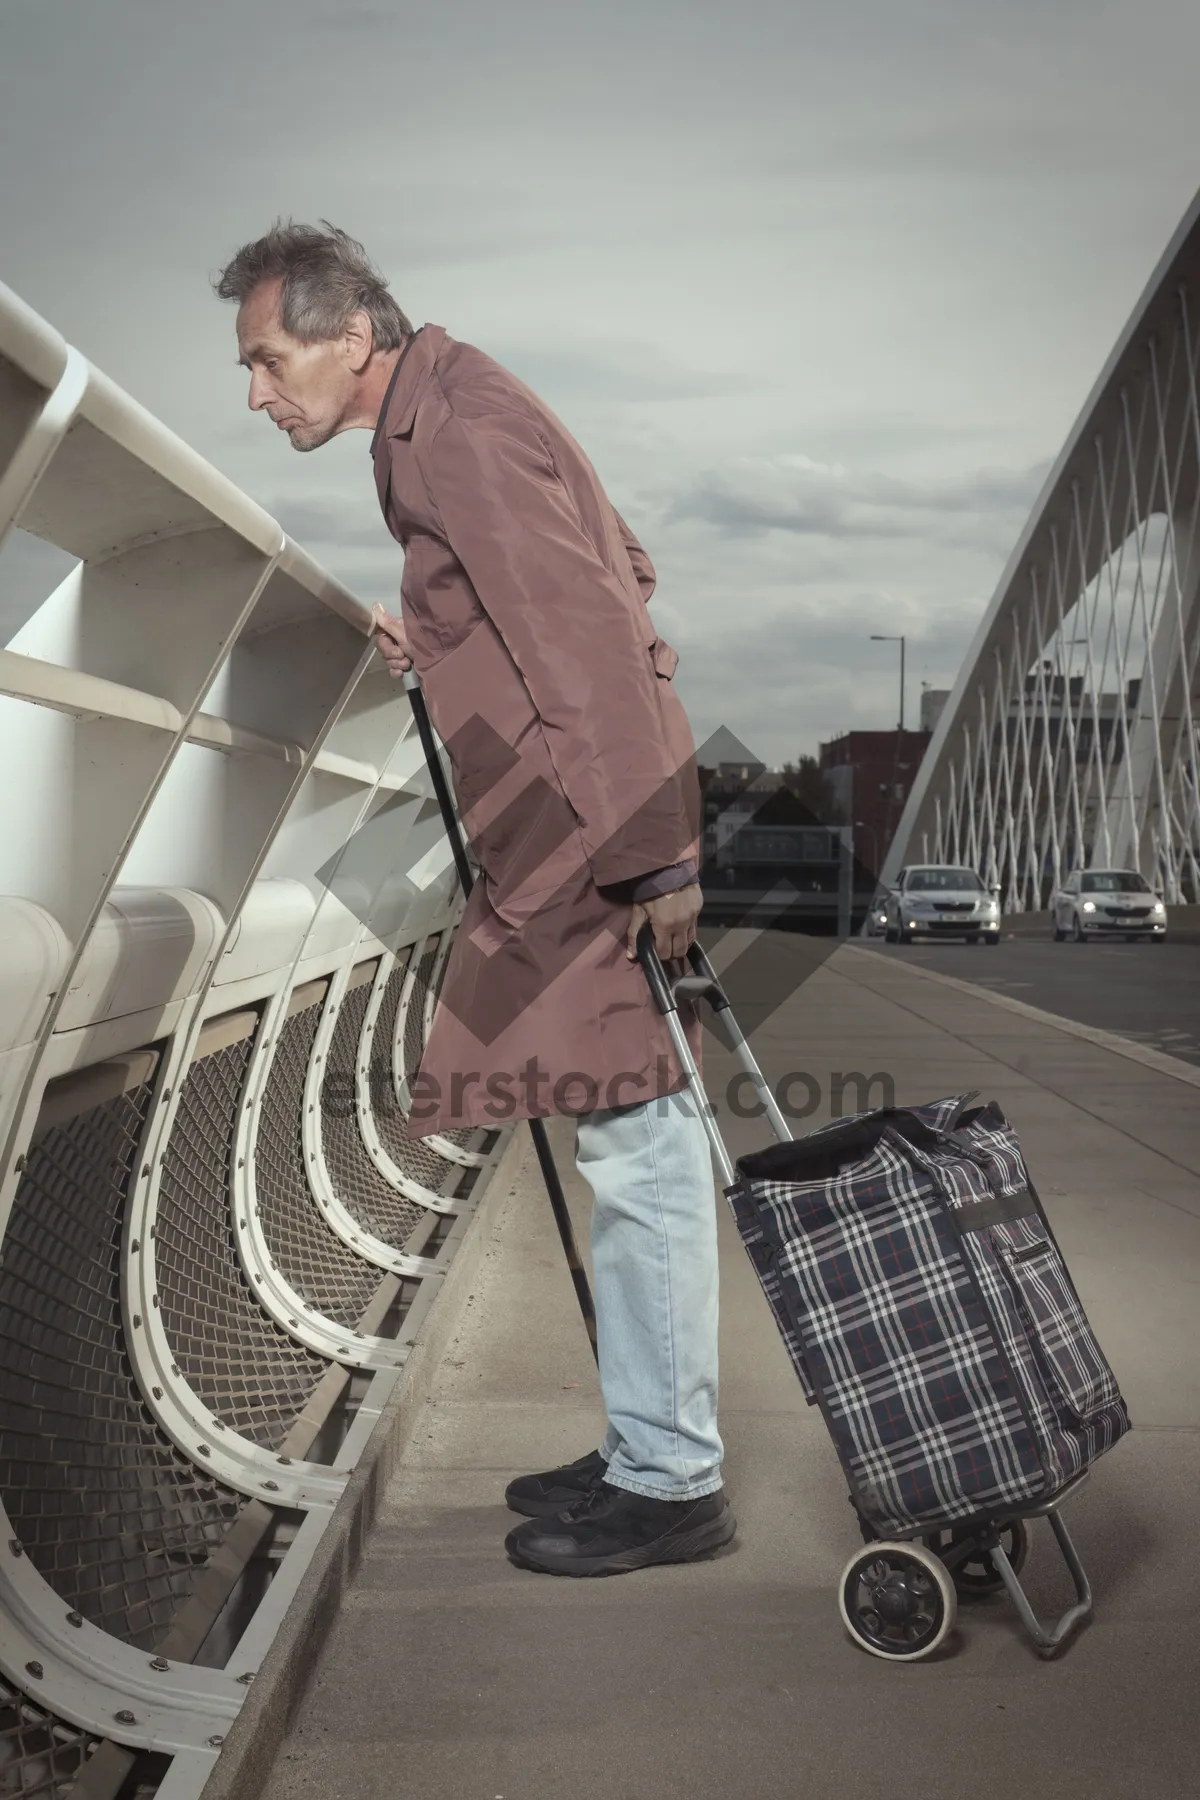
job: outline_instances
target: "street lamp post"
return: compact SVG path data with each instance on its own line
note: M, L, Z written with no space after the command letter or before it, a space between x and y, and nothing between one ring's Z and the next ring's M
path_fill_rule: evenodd
M904 733L905 689L905 637L879 634L871 634L871 641L898 642L900 646L900 703L899 726L900 733Z

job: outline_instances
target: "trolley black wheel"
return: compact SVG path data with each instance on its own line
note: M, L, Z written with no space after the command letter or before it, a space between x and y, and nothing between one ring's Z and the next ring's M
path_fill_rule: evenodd
M1004 1583L987 1551L979 1546L978 1536L968 1528L953 1528L923 1539L927 1547L944 1561L960 1599L967 1601L1003 1591ZM1024 1520L1014 1519L999 1527L998 1534L1001 1545L1014 1572L1019 1574L1028 1557L1029 1533Z
M916 1660L928 1656L943 1643L955 1624L957 1608L955 1586L938 1556L920 1544L878 1542L854 1554L845 1567L839 1589L839 1612L852 1638L868 1653L887 1660Z

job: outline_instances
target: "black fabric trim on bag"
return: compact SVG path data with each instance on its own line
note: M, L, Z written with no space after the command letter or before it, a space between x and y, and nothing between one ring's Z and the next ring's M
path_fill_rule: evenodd
M939 1135L912 1114L901 1109L881 1109L862 1119L847 1122L844 1126L825 1129L809 1137L778 1143L736 1159L739 1174L746 1179L791 1182L825 1181L838 1176L846 1165L866 1157L890 1129L919 1149L935 1149L940 1142Z
M949 1214L956 1230L960 1235L965 1232L1013 1223L1026 1218L1039 1217L1039 1209L1035 1197L1029 1187L1011 1195L996 1195L958 1207L948 1207Z
M894 1133L918 1150L931 1151L944 1145L948 1137L977 1097L978 1089L963 1096L951 1125L938 1132L905 1107L881 1108L855 1119L823 1127L804 1137L772 1144L762 1150L737 1157L736 1168L742 1179L799 1182L826 1181L839 1176L845 1167L868 1156L888 1132Z

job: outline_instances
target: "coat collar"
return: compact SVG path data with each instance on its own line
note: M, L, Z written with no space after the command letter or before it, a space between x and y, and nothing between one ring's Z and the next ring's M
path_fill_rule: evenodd
M371 455L377 459L389 437L407 432L412 426L416 411L439 352L447 336L445 328L425 323L407 342L395 366L380 412L378 423L371 444Z

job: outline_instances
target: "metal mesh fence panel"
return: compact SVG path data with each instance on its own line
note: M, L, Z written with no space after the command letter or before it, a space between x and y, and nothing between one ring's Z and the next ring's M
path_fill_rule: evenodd
M75 1777L100 1741L37 1705L0 1679L0 1795L28 1800L68 1800L75 1786Z
M277 1449L330 1365L291 1340L263 1311L244 1274L234 1244L230 1206L232 1168L241 1099L254 1042L253 1034L193 1063L184 1082L162 1172L155 1244L155 1267L164 1325L174 1358L191 1388L228 1427L271 1449Z
M321 1103L322 1141L328 1174L338 1197L367 1232L401 1250L425 1214L420 1205L397 1192L374 1165L363 1141L357 1113L356 1080L364 1023L372 991L371 982L365 982L345 995L329 1049ZM404 1171L438 1192L450 1166L434 1152L426 1150L418 1165L416 1157ZM390 1061L382 1051L383 1040L378 1040L370 1075L372 1099L378 1086L391 1089Z
M382 1278L380 1271L363 1261L337 1239L321 1217L307 1181L302 1134L306 1075L319 1027L323 1003L319 1001L288 1018L277 1043L259 1120L255 1164L258 1216L270 1254L289 1285L303 1299L330 1320L354 1329Z
M120 1289L120 1252L123 1212L152 1091L147 1084L52 1128L30 1148L0 1256L0 1489L18 1539L40 1573L68 1605L97 1626L138 1647L150 1649L159 1641L245 1502L186 1460L164 1436L143 1403L125 1351Z

